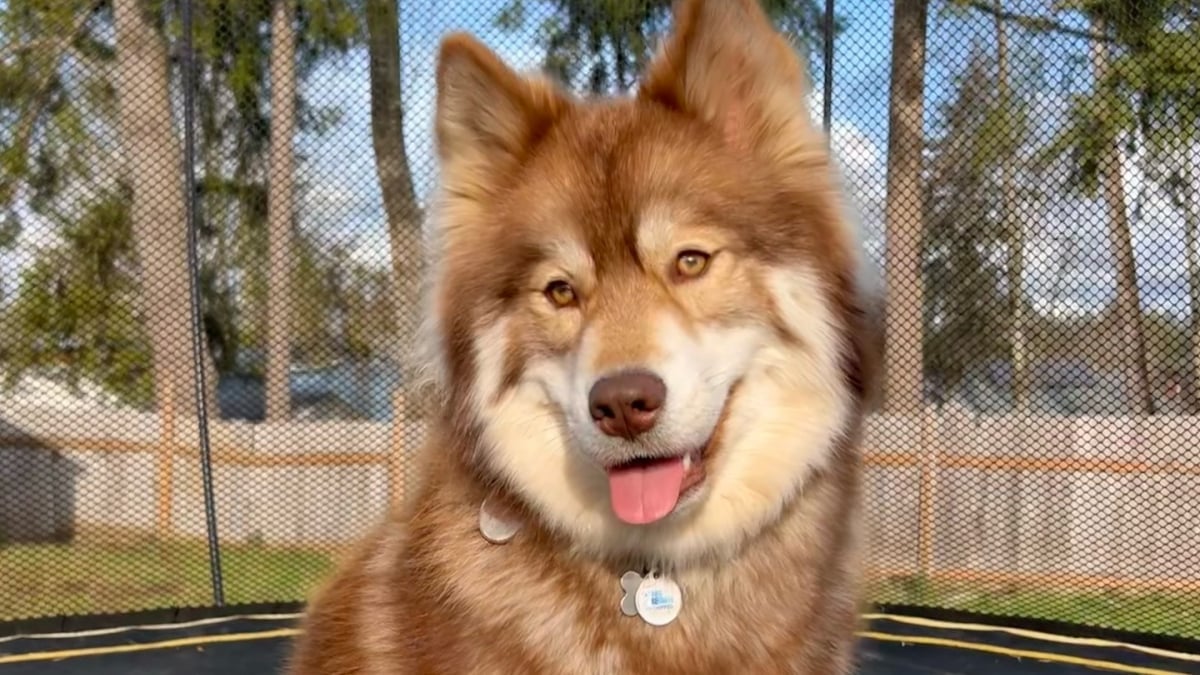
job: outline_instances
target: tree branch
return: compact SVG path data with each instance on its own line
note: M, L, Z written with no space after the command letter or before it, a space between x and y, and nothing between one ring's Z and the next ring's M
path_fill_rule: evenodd
M37 120L45 107L49 105L59 63L71 44L81 37L91 17L99 8L103 0L94 0L75 22L70 32L55 38L40 39L18 45L17 52L22 48L32 49L43 43L50 44L52 48L52 56L43 75L34 88L29 102L18 119L9 152L19 153L19 170L11 173L23 173L28 160L28 147L32 139ZM14 181L0 182L0 201L10 201Z
M987 14L1006 21L1010 21L1025 29L1037 32L1057 33L1087 40L1111 43L1117 43L1116 39L1111 36L1094 32L1084 29L1073 28L1051 18L1025 15L1005 10L983 0L967 0L965 5L982 13Z
M69 45L81 36L89 19L99 10L102 3L100 0L94 0L79 17L67 34L35 38L28 41L3 46L0 50L0 60L44 48L49 46L53 52L60 54Z
M4 60L8 58L46 47L54 47L62 41L61 36L34 39L21 43L15 43L4 47L0 52L0 60Z

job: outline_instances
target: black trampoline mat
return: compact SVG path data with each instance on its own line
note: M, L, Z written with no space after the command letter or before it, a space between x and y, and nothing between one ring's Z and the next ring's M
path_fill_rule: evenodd
M872 614L861 638L860 675L920 675L943 674L997 675L1079 675L1091 673L1200 674L1200 655L1141 647L1124 643L1076 638L997 627L936 621L909 616ZM133 673L149 675L261 675L280 672L297 631L295 615L261 615L211 619L181 624L167 624L78 633L7 638L0 640L0 673L7 675L110 675Z

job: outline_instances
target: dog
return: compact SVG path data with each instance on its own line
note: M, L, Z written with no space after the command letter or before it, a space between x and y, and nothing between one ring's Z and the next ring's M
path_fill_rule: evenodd
M810 118L805 62L754 0L683 0L673 7L673 27L629 96L580 99L546 77L516 73L476 39L461 32L444 37L438 58L435 127L440 171L427 315L438 412L420 454L419 488L354 550L310 602L289 667L293 675L730 673L835 675L852 670L861 599L861 424L874 392L879 351L875 306L858 231L846 212L827 138Z

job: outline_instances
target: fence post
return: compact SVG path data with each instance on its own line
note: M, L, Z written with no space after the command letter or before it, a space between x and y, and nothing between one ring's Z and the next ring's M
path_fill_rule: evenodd
M406 430L404 425L406 398L404 388L397 388L393 394L393 407L390 448L387 466L388 470L388 483L389 503L392 509L396 509L404 499L405 465L404 467L405 449L404 434Z
M932 572L936 514L936 491L940 444L937 413L935 407L925 405L920 418L919 451L921 459L920 470L918 542L919 542L919 577L928 578Z
M174 393L172 387L164 387L162 404L160 410L160 430L158 447L156 455L156 531L159 538L164 539L170 536L172 528L173 494L173 473L176 444L176 423Z

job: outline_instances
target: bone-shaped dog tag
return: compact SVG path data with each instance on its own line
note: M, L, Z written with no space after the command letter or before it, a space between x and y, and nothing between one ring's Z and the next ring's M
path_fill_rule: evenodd
M642 576L636 572L628 571L621 577L620 582L623 594L620 605L622 613L627 616L635 616L638 612L636 604L636 594L643 580Z

